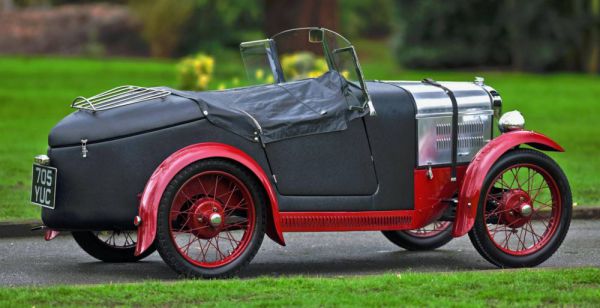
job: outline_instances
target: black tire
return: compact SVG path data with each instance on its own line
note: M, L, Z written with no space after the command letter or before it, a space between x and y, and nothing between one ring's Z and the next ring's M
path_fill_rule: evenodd
M384 236L393 243L402 248L412 251L422 251L433 250L443 246L452 240L452 224L448 224L442 231L431 236L417 236L410 231L382 231Z
M111 263L134 262L141 260L153 253L156 249L155 245L153 245L140 255L135 257L135 243L122 246L118 246L112 245L102 240L98 236L98 232L92 231L71 231L73 237L77 243L86 253L99 260Z
M509 152L502 156L493 166L487 175L483 185L475 223L468 236L476 249L486 260L499 267L506 268L532 267L542 263L552 256L561 245L569 229L572 212L572 198L569 183L564 173L554 160L539 151L527 149L517 149ZM553 181L552 187L555 187L558 196L552 198L552 209L556 203L556 217L551 218L552 224L545 225L547 230L552 226L552 232L546 231L540 237L539 243L534 242L528 247L523 243L523 251L513 250L504 251L494 241L493 237L488 230L488 223L493 224L492 220L484 221L484 212L497 205L487 201L488 191L500 174L513 166L518 166L523 164L536 167L545 172ZM490 215L491 219L496 219L495 225L500 225L500 215L496 214L496 216ZM554 215L552 210L549 215ZM551 232L546 236L546 232Z
M264 207L267 203L264 191L260 184L249 171L233 162L222 159L210 159L199 161L188 165L173 178L167 187L161 199L158 212L157 223L157 248L164 261L176 272L182 277L197 278L227 278L238 274L253 259L260 247L264 237L266 220L266 211ZM178 245L171 235L171 223L169 214L174 203L174 199L182 186L195 176L199 176L207 172L223 172L236 178L244 185L251 197L254 207L254 226L252 231L246 230L248 236L245 248L239 250L237 257L225 264L214 267L204 267L193 263L187 257L183 255ZM192 230L188 234L193 235ZM226 215L224 221L228 220Z

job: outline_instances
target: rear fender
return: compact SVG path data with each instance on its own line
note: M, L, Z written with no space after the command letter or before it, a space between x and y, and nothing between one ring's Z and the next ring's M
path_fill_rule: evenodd
M135 255L139 255L149 248L155 239L157 224L157 212L162 195L168 184L175 175L190 164L199 160L211 158L224 158L232 160L244 166L253 173L263 186L269 200L267 216L267 235L280 245L286 245L279 224L279 216L278 203L275 192L267 176L258 163L243 151L229 145L218 143L199 143L184 148L174 153L161 163L149 179L142 194L139 207L139 215L141 221L138 227L138 238Z
M496 138L491 141L478 152L467 168L460 190L455 222L454 221L452 236L458 237L468 233L474 224L482 188L486 176L493 165L500 157L508 151L520 145L525 144L540 150L564 152L564 149L558 144L544 135L530 131L524 131L522 130L505 133Z

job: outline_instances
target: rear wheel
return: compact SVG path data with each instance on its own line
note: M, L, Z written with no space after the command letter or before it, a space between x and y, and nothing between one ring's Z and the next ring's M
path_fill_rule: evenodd
M262 242L265 228L264 194L258 183L248 171L229 161L214 159L194 163L185 168L174 177L165 190L159 207L157 227L158 250L163 259L168 265L182 276L207 278L228 277L236 274L254 258Z
M524 267L535 266L547 260L559 247L567 234L571 220L572 204L570 188L566 177L558 165L548 156L537 151L523 149L512 151L501 157L491 169L487 176L483 186L475 224L469 233L469 237L479 253L490 262L500 267Z
M137 238L137 233L134 231L75 231L71 234L79 246L87 253L95 258L105 262L134 262L142 259L153 253L156 249L154 245L142 254L138 256L134 256Z
M395 231L382 231L385 237L395 244L405 249L417 251L420 250L432 250L440 247L452 240L451 230L452 222L442 221L436 221L422 228L413 230Z

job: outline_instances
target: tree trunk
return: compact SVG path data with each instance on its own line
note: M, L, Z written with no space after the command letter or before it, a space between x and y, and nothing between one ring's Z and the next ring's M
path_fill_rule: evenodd
M587 72L593 74L597 74L600 70L600 17L600 0L590 0L590 7L593 20L589 35L589 40L590 44L589 51L586 68Z
M526 22L521 18L515 18L515 20L509 20L507 26L507 31L508 35L511 61L511 66L513 70L518 71L523 71L525 63L525 58L523 50L527 41L524 38L521 30ZM507 10L511 16L518 15L517 12L519 8L517 0L509 0L505 2L507 6Z
M302 27L317 26L326 28L336 31L338 27L338 11L337 0L265 0L265 32L269 37L281 31L288 29Z

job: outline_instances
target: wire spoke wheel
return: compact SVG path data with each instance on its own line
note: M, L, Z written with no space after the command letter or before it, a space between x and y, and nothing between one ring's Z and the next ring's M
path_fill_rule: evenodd
M440 247L446 244L452 240L451 230L452 223L447 221L436 221L421 228L412 230L390 231L384 231L382 232L387 239L398 246L408 250L417 251L432 250Z
M571 193L566 177L558 165L548 155L529 149L517 149L505 154L491 168L486 177L482 190L475 223L469 234L471 241L480 254L491 263L503 267L521 267L538 265L548 259L559 247L566 235L570 224L572 208Z
M255 214L253 200L247 187L238 179L230 174L220 171L206 171L192 177L182 186L176 194L171 207L169 223L172 239L180 254L193 264L204 267L215 267L224 265L235 259L245 249L249 242L254 228Z
M436 221L422 228L411 230L405 231L409 234L416 237L421 237L425 238L432 237L439 234L448 228L451 224L451 222L447 221Z
M93 234L101 241L108 246L116 248L126 249L131 248L135 248L137 241L137 231L94 231Z
M484 218L486 222L486 230L496 246L504 252L515 255L524 255L535 251L544 246L556 231L560 217L561 205L560 193L557 185L548 172L533 164L517 164L507 168L496 177L488 190Z
M157 230L158 249L164 261L172 268L183 276L208 278L229 277L235 274L250 262L258 250L263 239L266 219L263 207L266 202L264 193L258 183L250 173L233 162L219 159L210 159L196 162L187 166L173 178L164 193L159 208Z
M137 256L135 254L135 250L137 242L137 232L130 230L112 230L108 231L73 231L72 236L80 247L90 255L104 262L133 262L138 261L152 254L156 249L154 244L143 253Z

